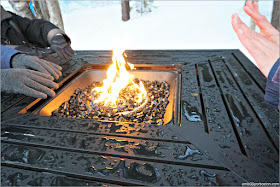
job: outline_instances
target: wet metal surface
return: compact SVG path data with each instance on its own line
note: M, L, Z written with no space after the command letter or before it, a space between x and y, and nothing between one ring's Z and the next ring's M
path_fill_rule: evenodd
M1 176L1 185L4 186L109 186L112 184L98 182L87 180L71 177L67 177L63 175L56 174L45 172L39 172L28 170L13 168L2 166L1 169L2 169Z
M9 125L2 128L1 140L6 142L9 141L27 143L27 144L57 147L64 148L68 148L69 150L78 149L82 152L91 152L94 154L119 155L141 159L157 159L163 162L171 162L184 164L189 163L198 164L197 161L201 164L218 168L221 166L214 161L214 160L205 156L195 147L187 142L185 143L171 142L177 140L172 140L169 142L165 141L157 141L113 136L85 134L41 129L33 129L26 127L16 127Z
M230 180L236 183L241 181L229 172L229 171L204 168L194 168L189 166L175 165L174 164L135 160L124 158L106 156L87 154L86 153L72 152L43 148L35 148L31 146L25 146L2 143L2 155L1 162L5 165L13 164L19 167L29 168L30 169L39 167L43 170L47 170L51 172L75 173L81 175L94 178L100 182L106 178L110 179L116 183L150 184L157 185L189 185L195 182L204 185L208 184L208 180L201 174L201 170L207 171L207 173L216 174L219 178L221 186L225 181ZM194 175L198 176L193 180L184 180L183 176L189 177Z
M173 186L200 185L240 185L244 182L279 182L279 125L278 112L265 103L263 98L266 80L244 55L237 50L195 51L186 51L182 50L174 51L126 51L128 62L135 64L171 64L182 65L182 81L181 126L163 126L133 123L109 122L99 122L94 120L61 118L46 116L21 115L16 114L35 99L2 93L1 156L1 186L102 186L127 185ZM99 64L110 63L112 53L108 51L78 51L70 62L63 62L63 75L59 82L86 63Z

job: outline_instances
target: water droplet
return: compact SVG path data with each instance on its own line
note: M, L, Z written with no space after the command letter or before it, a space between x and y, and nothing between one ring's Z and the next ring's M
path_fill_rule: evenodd
M188 103L185 101L183 101L183 113L187 120L192 121L190 122L195 122L202 121L201 116L201 114L199 113L197 108L192 106Z
M202 158L200 157L194 157L190 160L195 161L202 160Z
M188 176L188 178L193 179L195 179L197 182L199 178L196 174L192 174L194 175Z
M149 146L141 144L136 144L135 143L136 147L131 147L131 148L136 155L153 156L162 157L162 158L166 156L163 152L159 151L163 149L171 150L172 148L167 146L163 146L158 143L158 144L153 146Z
M204 181L207 182L209 182L211 186L212 185L218 185L216 180L216 176L215 172L214 174L211 174L204 170L200 170L199 175L204 177Z
M176 156L175 158L182 160L186 160L185 159L196 154L202 154L199 150L195 150L191 149L188 145L186 148L185 154L183 155Z
M161 176L158 169L151 165L146 163L142 164L141 164L134 162L133 162L128 166L126 161L122 160L121 160L117 166L113 168L107 168L98 170L98 173L105 176L109 176L110 174L119 173L121 172L123 177L123 178L127 179L140 181L142 182L153 183L159 181L159 180L161 177Z
M221 144L218 145L222 148L231 148L229 146Z

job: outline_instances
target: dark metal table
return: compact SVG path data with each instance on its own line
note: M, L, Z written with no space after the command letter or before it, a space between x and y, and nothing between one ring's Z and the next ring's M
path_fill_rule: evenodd
M240 185L246 182L279 182L279 112L266 104L263 98L266 83L266 79L256 67L238 50L148 50L142 51L126 51L128 61L132 63L151 64L182 64L182 121L181 126L163 126L127 123L106 123L83 119L72 119L38 116L17 113L36 99L17 94L1 94L1 185L25 185L53 185L57 186L62 185L81 186L92 185L151 185L155 186L186 185ZM111 63L111 51L78 51L70 62L62 61L63 75L58 82L63 79L86 63Z

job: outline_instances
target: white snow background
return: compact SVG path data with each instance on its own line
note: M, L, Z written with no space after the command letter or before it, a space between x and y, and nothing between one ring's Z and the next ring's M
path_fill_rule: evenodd
M188 0L182 1L154 1L152 11L146 14L140 14L136 12L135 8L131 10L131 19L124 23L121 18L121 5L120 0L110 1L87 1L59 1L61 8L65 30L72 40L72 46L74 50L110 50L119 47L126 49L239 49L255 64L254 60L240 42L231 25L231 14L237 12L242 20L249 26L250 18L243 10L245 0L241 1L192 1ZM273 1L264 0L260 0L259 7L261 14L265 15L270 22L271 19ZM13 11L7 1L0 2L6 10ZM130 6L134 8L136 1L130 1Z

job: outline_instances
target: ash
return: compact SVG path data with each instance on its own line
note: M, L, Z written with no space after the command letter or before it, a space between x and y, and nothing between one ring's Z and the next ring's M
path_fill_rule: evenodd
M170 94L169 88L169 84L165 81L161 82L157 81L149 81L141 80L143 83L147 91L148 101L146 105L142 108L135 112L125 115L118 113L122 112L131 111L145 102L140 103L134 102L136 96L138 92L128 89L129 85L120 92L119 98L117 102L117 107L111 107L103 106L104 103L93 103L94 99L98 98L100 96L95 91L91 92L93 88L102 86L102 82L93 82L91 85L84 89L76 89L74 93L69 100L65 102L56 110L52 111L52 116L66 117L71 118L81 118L102 120L111 121L133 122L138 123L142 123L155 124L162 125L164 116L168 102L169 104L168 98ZM139 79L135 79L134 82L139 84Z

